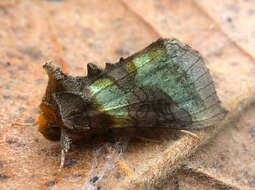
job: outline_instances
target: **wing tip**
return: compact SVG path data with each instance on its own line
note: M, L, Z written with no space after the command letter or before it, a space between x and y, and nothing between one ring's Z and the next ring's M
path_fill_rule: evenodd
M188 128L193 129L198 129L205 128L219 124L220 122L224 120L224 119L227 115L229 112L229 111L225 109L225 108L221 106L221 111L217 114L216 114L210 118L204 120L198 121L193 122L191 126Z

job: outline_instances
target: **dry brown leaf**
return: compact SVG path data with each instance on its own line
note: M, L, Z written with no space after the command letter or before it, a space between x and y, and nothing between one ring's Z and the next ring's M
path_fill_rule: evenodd
M142 0L68 1L55 0L31 1L12 0L0 2L0 145L0 189L100 189L189 189L255 189L254 145L255 141L254 99L255 83L255 51L254 34L255 16L254 1L233 0L223 1L204 0L198 1L184 0L180 1L168 0ZM116 62L120 57L129 55L149 44L160 36L167 37L175 37L189 44L201 52L208 62L208 66L215 80L218 93L224 105L231 113L223 123L218 126L194 132L200 137L200 141L188 135L172 130L166 131L157 129L140 131L137 137L128 137L124 135L115 143L106 142L99 139L77 145L67 157L66 167L58 174L60 144L47 141L37 130L38 105L44 92L48 78L42 69L43 62L50 60L66 66L65 70L75 75L86 75L86 62L94 62L102 66L106 62ZM212 138L219 132L216 138Z

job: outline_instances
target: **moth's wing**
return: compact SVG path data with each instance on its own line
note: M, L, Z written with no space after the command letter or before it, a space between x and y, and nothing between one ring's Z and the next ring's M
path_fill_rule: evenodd
M160 39L143 50L134 55L123 60L112 67L91 84L89 88L95 101L99 106L100 111L110 115L115 120L119 121L119 126L125 126L131 124L135 124L139 121L146 123L155 123L155 115L160 114L157 110L161 110L168 109L172 111L166 113L164 122L162 118L156 127L165 122L169 122L169 127L184 129L199 128L205 127L213 125L224 117L226 113L225 109L221 107L212 79L202 57L198 52L193 50L188 46L183 44L177 40L168 40ZM164 105L157 104L157 96L153 96L152 99L135 100L131 98L137 89L147 89L150 95L150 87L157 88L157 92L162 93L172 101L164 99L160 100ZM145 114L145 118L139 117L135 117L131 114L140 108L139 115ZM173 122L177 127L171 126L171 114L175 115ZM149 103L151 107L142 111L142 107L148 107ZM175 117L179 111L181 116ZM152 107L157 107L157 109L152 109ZM177 123L175 118L179 118Z
M87 113L87 106L84 100L78 95L72 93L64 92L57 92L59 93L55 93L54 97L57 103L59 110L59 114L64 125L66 127L73 130L85 131L89 129L89 119Z
M171 98L162 91L156 87L152 86L145 86L143 87L138 87L134 89L127 98L128 100L128 105L123 105L107 111L109 115L110 113L114 118L113 127L123 127L127 126L140 127L162 127L179 129L183 129L187 126L190 126L192 123L192 119L188 112L183 109L179 108ZM122 121L123 116L130 119L130 122L124 123Z

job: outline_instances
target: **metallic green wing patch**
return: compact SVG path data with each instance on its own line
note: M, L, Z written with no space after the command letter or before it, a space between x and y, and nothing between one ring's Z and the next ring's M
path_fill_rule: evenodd
M106 82L102 89L93 94L94 99L99 103L102 111L114 118L121 116L133 121L134 127L165 127L181 129L188 129L201 128L213 125L225 116L226 111L221 105L216 93L212 79L201 55L196 51L175 39L170 40L166 39L160 39L148 47L132 56L127 58L116 64L116 67L106 71L89 87L92 91L98 80L102 80L102 76L106 77L111 80L111 84ZM135 96L138 92L139 96ZM113 122L113 128L115 123Z

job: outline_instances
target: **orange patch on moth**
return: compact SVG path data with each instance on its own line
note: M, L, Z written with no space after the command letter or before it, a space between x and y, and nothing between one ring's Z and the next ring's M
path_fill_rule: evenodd
M58 120L56 114L56 112L54 110L43 104L42 104L39 106L41 111L47 115L53 117L53 118L56 122Z
M40 114L38 121L39 125L38 127L38 131L42 134L43 134L44 137L48 139L48 140L57 141L60 139L60 128L53 127L53 129L49 124L48 126L48 121L45 117L44 114Z
M44 135L47 139L52 140L54 141L59 140L60 134L60 132L59 131L61 126L64 126L63 122L58 119L56 114L54 110L51 109L47 106L41 103L40 108L43 113L40 114L38 120L38 131ZM59 128L55 127L53 127L49 124L52 123L50 122L55 123L59 126Z
M132 72L134 72L134 75L136 75L136 70L137 70L136 66L133 61L128 61L125 65L125 66L127 70L127 71Z
M44 128L49 127L47 126L50 120L52 120L57 124L60 126L64 126L63 122L60 120L58 118L55 111L51 109L47 106L43 104L42 105L41 103L40 108L43 113L41 114L40 115L38 121L38 125L39 123L38 129L40 132L44 130Z
M44 133L45 129L47 128L48 122L44 115L42 114L40 114L38 120L38 131L42 133Z

